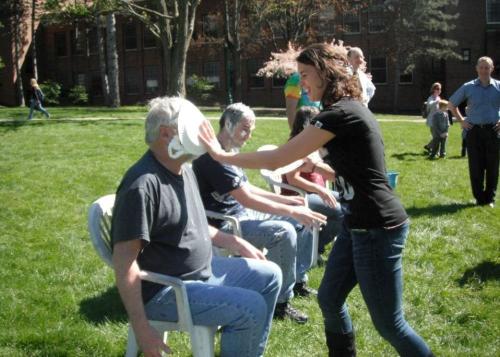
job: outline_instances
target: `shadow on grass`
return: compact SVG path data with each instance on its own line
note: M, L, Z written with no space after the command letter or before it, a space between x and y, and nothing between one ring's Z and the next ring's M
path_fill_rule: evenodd
M471 207L475 207L474 203L464 203L462 204L455 204L437 205L433 205L422 207L407 207L406 210L410 217L431 216L438 216L452 214L464 209Z
M116 287L111 287L105 292L97 296L82 300L80 303L80 314L87 320L97 325L110 321L111 322L127 322L127 315L120 298L119 293Z
M414 161L417 159L414 157L420 158L429 156L422 150L421 152L412 152L396 153L391 155L391 157L393 157L398 160L405 161Z
M475 285L484 283L489 280L500 280L500 264L490 261L484 261L472 268L466 270L461 278L456 282L462 287L466 285Z

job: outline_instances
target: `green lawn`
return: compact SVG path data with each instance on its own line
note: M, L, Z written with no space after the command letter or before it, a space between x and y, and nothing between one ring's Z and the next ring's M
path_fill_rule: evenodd
M125 170L141 156L145 149L143 127L144 107L130 107L115 111L104 108L50 108L53 119L115 117L125 120L47 120L23 121L26 110L0 108L0 118L16 119L0 124L0 356L121 356L125 349L127 319L120 302L111 270L102 263L92 248L86 228L87 211L92 201L103 195L114 192ZM413 220L404 260L406 316L411 324L428 342L437 356L498 356L500 352L498 337L500 333L500 248L500 208L477 207L472 204L466 160L460 158L460 132L457 125L451 127L447 160L427 161L420 150L430 134L424 124L411 120L382 122L388 168L400 172L397 191ZM321 317L316 301L300 298L293 303L310 314L310 322L302 326L286 321L274 323L266 356L326 356ZM372 324L357 288L348 299L357 334L359 356L396 356L392 348L379 337ZM265 143L283 143L287 136L286 121L260 120L247 150L252 150ZM189 348L185 335L173 333L169 341L177 356L189 356ZM311 285L318 287L323 271L316 267L310 274ZM255 171L249 171L250 180L263 186L263 182ZM389 119L406 119L401 116Z

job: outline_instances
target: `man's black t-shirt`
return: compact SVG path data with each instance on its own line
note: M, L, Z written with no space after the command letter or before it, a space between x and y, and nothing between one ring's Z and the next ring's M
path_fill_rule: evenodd
M118 189L113 213L111 234L113 243L141 238L144 247L138 257L138 263L141 269L173 276L186 280L205 280L211 276L211 261L212 247L208 229L208 225L194 174L187 165L182 166L182 176L172 173L157 161L149 150L125 175ZM163 286L143 280L142 285L142 296L145 303L155 295Z
M408 217L398 198L389 185L386 173L383 142L378 124L372 113L358 101L347 98L344 98L328 108L326 108L311 122L315 127L332 132L336 136L324 146L328 152L326 159L339 176L343 178L353 188L350 194L349 209L345 217L348 227L362 229L390 227L403 223Z

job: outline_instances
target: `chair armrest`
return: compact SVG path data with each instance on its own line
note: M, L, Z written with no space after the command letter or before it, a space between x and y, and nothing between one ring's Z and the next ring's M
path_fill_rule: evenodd
M232 228L233 232L233 234L238 236L240 237L242 236L241 232L241 228L239 220L235 217L234 216L221 214L213 211L207 210L205 210L206 216L210 218L222 220L229 222Z
M163 285L172 287L174 290L176 298L176 303L178 315L178 325L185 331L193 332L194 327L192 317L188 301L187 292L185 284L181 279L163 274L160 274L148 271L140 271L139 275L141 279L147 281Z

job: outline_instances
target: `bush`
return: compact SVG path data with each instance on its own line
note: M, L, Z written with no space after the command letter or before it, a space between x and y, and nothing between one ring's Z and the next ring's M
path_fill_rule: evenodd
M81 85L77 85L70 89L70 90L68 94L69 101L73 104L87 104L88 102L88 94L85 87Z
M210 99L212 92L215 87L215 85L211 83L208 79L204 77L200 77L196 75L193 75L188 78L187 83L187 93L190 100L197 101L206 102Z
M49 80L45 82L40 84L40 87L44 95L44 104L49 104L58 105L61 93L61 86L59 83Z

